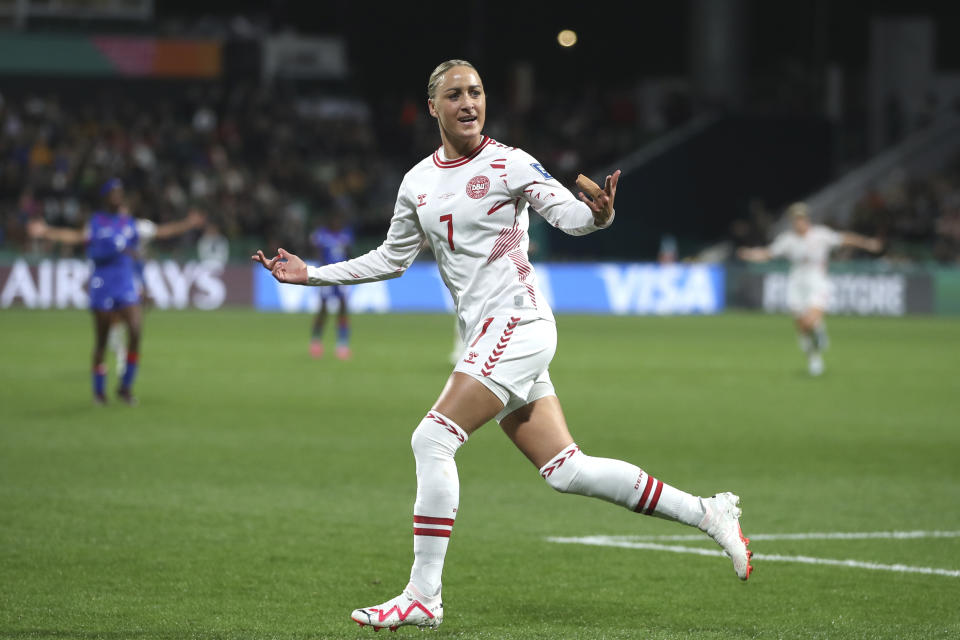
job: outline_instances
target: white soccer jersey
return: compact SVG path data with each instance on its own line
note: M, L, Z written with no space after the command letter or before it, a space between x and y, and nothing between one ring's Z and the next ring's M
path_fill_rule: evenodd
M829 256L832 249L843 244L843 235L822 225L815 225L808 229L807 233L802 236L791 230L779 234L769 248L773 257L783 257L791 262L791 276L826 276Z
M431 246L442 278L455 300L462 338L468 339L483 319L504 314L553 320L552 310L538 288L536 274L528 259L528 206L567 234L582 235L597 230L591 210L549 174L533 157L518 148L508 147L485 136L479 146L463 158L446 160L441 149L412 168L402 181L386 240L376 250L347 261L308 269L308 284L317 286L361 283L399 277L427 242Z

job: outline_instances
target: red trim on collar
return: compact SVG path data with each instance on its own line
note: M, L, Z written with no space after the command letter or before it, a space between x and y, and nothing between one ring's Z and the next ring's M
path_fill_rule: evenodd
M447 169L462 166L468 163L477 156L486 145L492 142L492 139L487 136L483 136L480 144L468 154L464 156L451 161L443 160L440 156L440 152L442 146L435 151L433 155L433 162L437 167Z

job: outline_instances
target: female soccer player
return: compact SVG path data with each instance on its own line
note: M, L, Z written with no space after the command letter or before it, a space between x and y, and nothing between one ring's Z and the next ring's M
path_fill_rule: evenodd
M31 223L29 230L31 236L65 244L87 244L87 255L95 264L90 280L90 300L94 318L95 340L92 377L94 403L106 404L105 384L106 370L104 359L109 331L113 322L118 318L127 326L128 336L126 363L117 392L118 398L128 404L136 404L131 388L137 372L142 321L140 289L137 285L137 269L138 251L141 245L153 238L162 239L173 237L204 225L204 215L193 211L183 220L158 225L146 219L134 219L127 213L123 185L119 179L113 178L104 184L100 192L104 200L104 210L95 212L85 229L48 227L42 220Z
M320 285L360 283L399 277L426 243L430 243L442 277L455 300L464 350L440 397L414 431L411 442L416 462L417 490L413 519L414 560L409 583L402 593L383 604L354 610L351 618L361 625L395 628L404 625L436 627L442 622L441 575L446 550L458 509L459 483L454 455L474 431L493 418L555 490L605 499L637 512L697 526L718 542L732 559L737 576L746 581L750 572L748 542L740 533L738 497L728 492L702 499L665 484L628 462L588 456L573 442L547 369L557 347L554 317L538 287L536 275L527 258L528 207L568 234L583 235L611 225L619 170L590 199L580 192L580 202L528 153L484 137L485 93L479 74L469 62L454 59L440 64L429 77L427 107L438 123L442 146L405 174L386 239L378 249L345 262L312 268L282 248L270 259L259 250L254 257L281 283Z
M752 262L765 262L774 258L785 257L791 264L787 285L787 305L794 316L794 320L801 347L808 357L808 371L811 376L820 376L824 370L822 354L828 343L824 319L831 287L827 274L829 254L832 249L841 246L852 246L878 254L882 249L882 241L852 233L840 233L821 225L811 225L807 207L804 203L796 203L787 208L793 228L778 235L769 247L742 248L736 253L741 259Z

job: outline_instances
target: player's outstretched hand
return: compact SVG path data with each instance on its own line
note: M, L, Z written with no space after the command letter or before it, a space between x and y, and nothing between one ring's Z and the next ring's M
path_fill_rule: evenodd
M883 242L878 238L868 238L864 244L864 248L868 251L874 253L881 253L883 250Z
M604 227L611 223L614 213L614 202L617 186L621 171L617 170L611 175L606 176L604 188L602 189L592 180L581 174L576 178L576 184L582 190L578 196L593 212L595 224L600 227ZM585 196L584 190L590 197Z
M186 220L190 227L195 229L202 227L206 224L206 214L201 209L192 208L187 212Z
M30 238L39 239L45 237L49 228L43 220L33 219L27 223L27 233Z
M272 273L275 279L282 283L301 284L307 284L308 280L306 263L297 256L279 247L278 254L269 260L260 249L251 258L255 261L259 262Z

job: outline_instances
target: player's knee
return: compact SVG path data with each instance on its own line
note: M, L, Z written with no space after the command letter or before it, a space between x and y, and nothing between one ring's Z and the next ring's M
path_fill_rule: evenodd
M576 444L571 444L553 458L540 469L540 474L549 485L558 492L565 493L575 492L577 479L583 469L588 463L589 457L582 453Z
M417 456L429 447L429 438L423 428L423 423L421 422L411 435L411 447L416 457Z
M452 457L460 446L465 442L467 437L466 433L448 418L432 410L420 423L411 436L411 447L417 460L427 457Z

